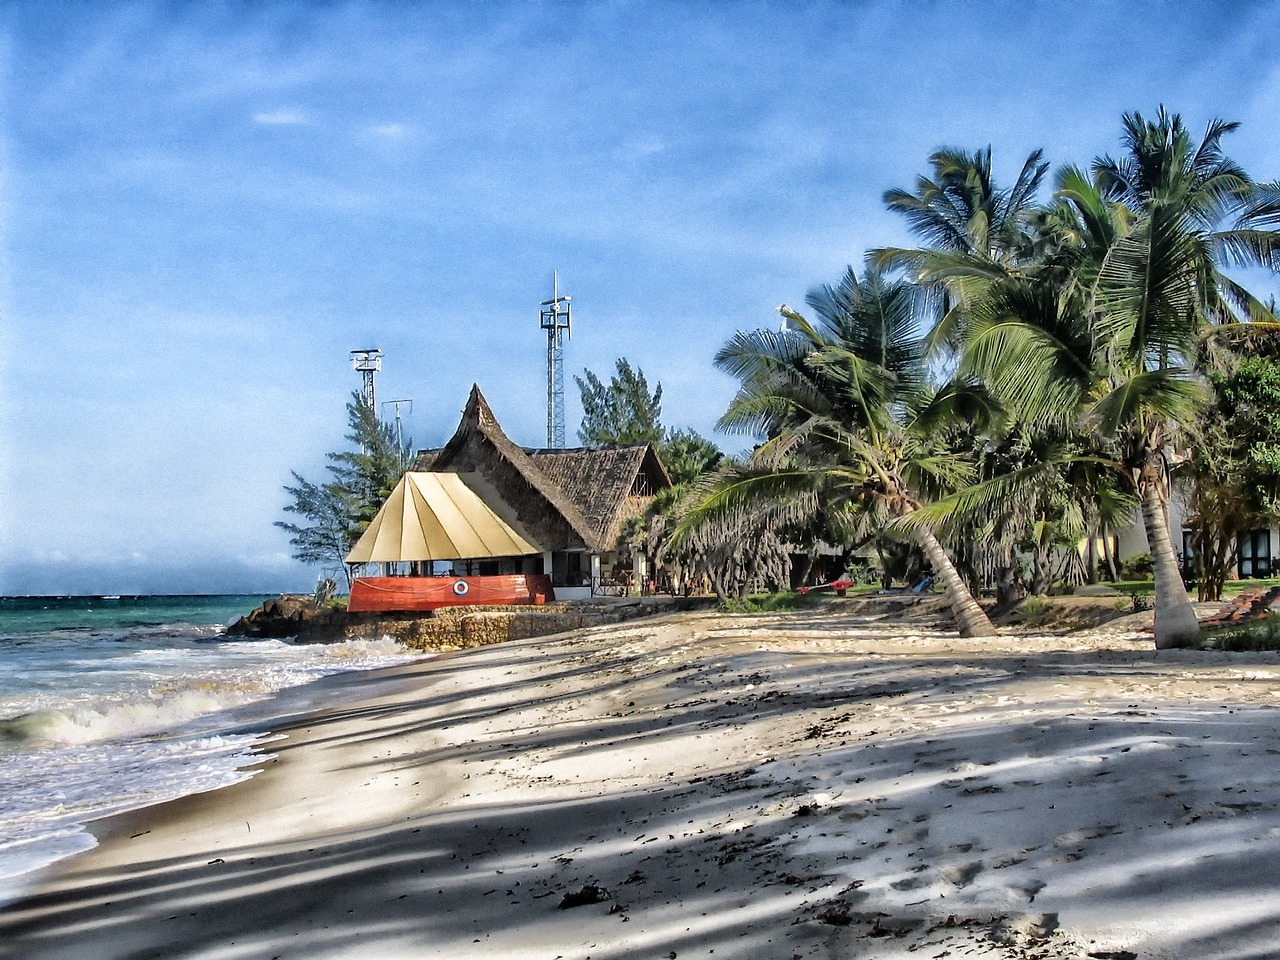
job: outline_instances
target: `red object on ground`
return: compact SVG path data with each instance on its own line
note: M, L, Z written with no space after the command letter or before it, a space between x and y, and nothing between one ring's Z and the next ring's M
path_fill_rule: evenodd
M511 575L463 577L380 577L358 578L353 580L347 609L351 612L381 612L424 611L449 606L542 604L555 599L550 577L546 575L522 575Z
M853 581L849 579L839 579L828 584L819 584L812 587L798 587L795 592L805 596L811 591L829 588L834 589L838 596L845 596L848 588L853 585Z

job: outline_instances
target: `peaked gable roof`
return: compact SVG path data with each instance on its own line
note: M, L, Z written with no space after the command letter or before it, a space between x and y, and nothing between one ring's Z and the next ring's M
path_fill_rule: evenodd
M419 471L485 473L500 495L507 496L515 476L562 519L582 547L598 551L612 548L638 482L651 493L672 485L651 443L641 443L611 448L527 449L517 446L505 435L477 385L473 385L456 432L442 449L420 451L413 469ZM533 532L533 520L522 518Z
M581 509L600 540L610 544L616 540L622 521L627 518L629 497L649 495L672 485L651 443L643 442L608 448L531 449L526 451L534 463Z
M414 470L438 472L482 472L503 498L522 500L530 493L546 507L550 507L568 529L569 539L579 543L562 542L559 549L575 545L595 549L601 549L592 525L577 506L537 467L526 453L505 435L477 385L473 384L458 427L443 449L422 451L415 462ZM555 543L556 537L545 535L539 539ZM531 528L538 523L535 518L525 518ZM527 490L512 490L518 482L526 486Z

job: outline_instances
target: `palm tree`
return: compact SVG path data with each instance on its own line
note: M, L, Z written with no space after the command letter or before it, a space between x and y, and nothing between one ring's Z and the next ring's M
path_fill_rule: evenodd
M1037 420L1017 419L1003 424L1000 432L973 438L980 480L932 501L903 522L905 526L926 525L972 543L970 551L993 562L999 603L1010 602L1031 593L1045 593L1054 579L1053 555L1058 548L1100 535L1108 528L1131 517L1138 501L1124 489L1114 461L1097 455L1089 439L1070 424L1043 417ZM1028 552L1032 561L1031 582L1025 586L1018 582L1017 549Z
M919 290L905 281L887 279L871 269L860 279L851 267L837 287L823 286L808 294L807 303L819 317L815 325L790 308L782 307L784 330L737 332L717 353L716 366L739 379L742 386L717 426L727 431L754 435L763 442L744 467L727 470L681 524L686 530L740 511L765 512L779 524L802 522L822 511L856 508L894 521L908 517L934 494L970 479L969 465L939 444L940 431L960 405L978 400L962 387L933 392L926 382L925 347L919 327ZM910 530L944 586L962 636L989 636L996 632L932 530L923 525Z
M1048 168L1040 150L1028 154L1012 187L1001 189L993 179L991 147L971 153L953 149L937 150L930 158L933 175L917 178L914 192L890 189L883 198L890 209L903 215L923 246L916 248L888 248L871 252L869 261L883 268L900 268L931 293L939 318L928 339L931 352L958 350L971 318L989 313L992 297L1045 295L1044 279L1053 279L1046 267L1058 252L1060 230L1050 213L1036 205L1036 197ZM1022 420L991 442L974 435L985 493L999 492L1000 504L983 503L977 513L966 512L963 505L976 506L981 500L971 495L939 501L914 522L941 525L961 537L960 526L968 526L969 555L993 567L1003 600L1020 595L1015 545L1030 544L1036 562L1032 588L1044 588L1053 547L1066 531L1074 532L1087 509L1064 480L1065 462L1060 459L1067 432L1060 426Z
M1223 263L1255 262L1276 268L1280 237L1273 228L1276 207L1221 150L1220 139L1236 127L1214 120L1199 145L1193 145L1179 117L1161 110L1153 122L1136 113L1124 116L1126 154L1119 160L1103 157L1093 163L1092 178L1069 166L1058 176L1058 204L1047 219L1059 228L1058 257L1044 264L1037 279L1005 284L992 292L969 327L963 369L984 381L1011 406L1034 417L1069 418L1090 432L1127 475L1139 499L1156 581L1155 630L1157 648L1181 645L1196 638L1199 627L1180 574L1167 523L1168 454L1176 430L1205 398L1193 365L1198 334L1205 324L1270 316L1264 305L1222 272Z
M934 152L928 159L934 175L917 177L914 193L897 187L884 193L884 201L890 210L903 215L923 246L915 248L882 248L869 253L867 261L880 270L902 269L928 292L938 320L929 336L930 349L956 346L961 338L967 311L992 283L1005 278L1020 265L1036 260L1035 200L1048 166L1038 149L1025 159L1013 186L1001 190L993 179L991 147L971 153L948 147Z

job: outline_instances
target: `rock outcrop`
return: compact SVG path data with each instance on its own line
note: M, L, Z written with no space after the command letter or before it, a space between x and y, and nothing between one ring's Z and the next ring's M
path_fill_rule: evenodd
M285 595L265 601L260 607L231 624L226 631L228 635L255 638L278 638L298 636L313 632L325 632L336 628L348 616L344 608L327 605L318 605L311 595Z

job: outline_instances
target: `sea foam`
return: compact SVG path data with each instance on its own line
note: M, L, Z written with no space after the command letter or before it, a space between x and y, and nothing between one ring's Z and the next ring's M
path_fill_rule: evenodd
M276 640L254 641L224 639L217 624L117 623L102 626L6 632L0 619L0 904L20 895L38 869L94 845L83 824L105 816L229 785L253 775L271 736L235 731L234 711L255 703L260 722L267 697L333 673L394 665L419 657L389 641L358 641L329 645L297 645Z

